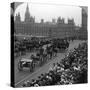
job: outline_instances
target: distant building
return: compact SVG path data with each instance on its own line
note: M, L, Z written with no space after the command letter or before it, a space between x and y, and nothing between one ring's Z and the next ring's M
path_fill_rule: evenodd
M87 29L88 25L87 26L88 21L87 23L88 17L88 7L84 6L81 6L82 12L82 26L79 32L79 37L82 38L87 39L88 37L88 29L87 31L88 27Z
M52 19L52 24L56 24L56 20L54 19Z
M21 22L21 17L19 12L17 15L16 13L15 22Z
M74 19L68 19L68 24L74 25Z
M44 23L44 19L41 19L41 23Z
M61 17L58 17L57 22L57 24L64 24L64 18L61 19Z
M83 8L82 6L82 26L83 30L87 30L87 24L88 12L88 8L84 6Z
M22 34L26 34L36 36L42 36L57 37L62 37L60 38L67 36L65 37L74 36L75 28L76 26L74 24L74 19L69 19L67 24L66 22L65 24L64 19L65 18L58 17L57 20L53 19L52 18L52 22L47 21L49 22L44 22L44 18L43 20L42 18L40 23L36 23L35 21L35 17L32 17L29 11L29 8L27 3L27 5L25 14L25 18L24 22L21 22L20 14L16 15L15 26L16 34L21 33Z
M31 16L30 15L28 4L27 5L27 6L25 14L25 20L24 20L27 24L29 22L34 23L35 22L35 18Z

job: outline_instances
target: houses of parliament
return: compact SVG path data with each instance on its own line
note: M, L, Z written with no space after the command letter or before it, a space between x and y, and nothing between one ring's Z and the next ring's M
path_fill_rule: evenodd
M76 26L74 22L74 19L68 19L68 21L69 22L65 23L64 18L58 17L57 20L53 19L52 18L52 22L44 22L44 19L41 19L40 23L35 22L35 17L31 16L31 13L30 15L28 4L27 5L25 13L25 17L24 21L21 21L21 18L20 13L16 14L14 23L15 33L18 34L23 34L37 36L41 36L56 37L65 37L63 36L67 37L76 36L78 33L76 29L80 29L80 27Z

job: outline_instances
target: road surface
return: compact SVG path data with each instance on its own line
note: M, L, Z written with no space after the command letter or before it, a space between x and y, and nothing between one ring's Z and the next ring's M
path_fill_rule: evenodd
M52 58L50 61L41 67L34 69L36 70L32 73L31 74L28 70L26 71L21 71L23 72L18 71L18 66L17 68L18 62L18 61L20 58L20 57L16 59L15 60L15 87L20 87L23 83L23 82L28 80L31 81L33 79L37 79L38 77L39 76L43 73L45 73L49 71L49 69L53 63L60 62L60 60L64 58L65 54L69 51L74 49L73 48L78 46L79 44L83 42L84 41L80 41L76 40L72 42L71 41L67 52L59 53L58 53L57 57ZM30 57L31 53L26 54L28 55L22 56L25 57Z

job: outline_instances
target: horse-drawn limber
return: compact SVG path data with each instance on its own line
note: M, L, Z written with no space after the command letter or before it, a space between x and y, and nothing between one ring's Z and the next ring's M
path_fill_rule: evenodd
M34 67L33 60L24 58L23 58L19 60L18 65L18 70L20 71L24 71L22 70L28 69L31 73L34 69Z
M56 57L58 52L62 50L66 50L69 46L69 42L67 40L63 40L57 39L55 40L53 40L48 43L50 44L46 44L42 46L42 45L38 45L38 52L37 50L36 55L34 55L32 54L30 58L31 59L27 59L23 58L18 62L18 67L19 71L23 71L25 69L23 68L28 68L30 72L33 71L34 71L35 67L40 67L41 66L50 60L52 60L53 57ZM29 47L29 42L28 45ZM40 44L40 42L38 43ZM34 44L35 46L35 43ZM27 46L26 47L27 49Z

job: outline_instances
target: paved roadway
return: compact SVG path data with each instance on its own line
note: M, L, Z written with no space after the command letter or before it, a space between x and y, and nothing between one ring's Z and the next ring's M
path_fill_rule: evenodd
M65 54L70 50L73 50L73 48L78 46L80 42L81 43L84 41L74 41L70 43L69 47L67 52L62 53L58 53L57 57L52 59L53 60L49 60L51 61L47 63L41 67L36 69L33 73L30 73L28 70L26 71L19 72L17 67L18 63L18 61L20 58L20 57L16 59L15 60L15 87L20 87L23 83L23 82L28 80L31 81L33 79L37 79L38 75L39 77L41 73L45 73L48 72L48 71L52 64L56 62L60 62L61 59L64 58ZM29 58L31 54L29 53L25 56L22 57L28 57Z

